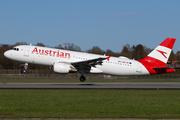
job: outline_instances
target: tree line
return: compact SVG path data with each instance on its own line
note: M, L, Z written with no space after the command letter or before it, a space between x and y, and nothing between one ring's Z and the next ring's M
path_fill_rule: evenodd
M103 50L99 47L97 46L92 47L91 49L84 51L82 51L80 47L72 43L63 43L65 44L60 44L54 47L55 48L69 50L81 52L85 52L90 53L104 55L117 57L122 56L132 59L138 60L143 58L147 56L153 49L151 49L147 47L140 44L131 46L128 44L122 46L122 51L120 52L115 52L109 49L105 50ZM24 64L14 61L10 60L4 57L4 52L8 50L13 48L14 46L21 45L27 45L27 43L25 42L18 42L12 45L6 44L0 44L0 69L19 69L20 64ZM180 51L177 51L175 54L172 50L172 52L170 56L169 61L171 62L176 61L174 60L180 61ZM41 66L37 65L29 64L28 68L31 69L40 69L45 70L50 68L43 66ZM40 46L49 47L47 46L46 46L42 43L38 43L35 45Z

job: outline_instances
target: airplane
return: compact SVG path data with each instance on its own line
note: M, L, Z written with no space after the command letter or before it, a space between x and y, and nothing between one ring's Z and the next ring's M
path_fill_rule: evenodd
M83 82L86 80L85 73L100 73L109 75L124 76L150 75L157 74L175 72L174 68L173 68L166 66L166 64L171 53L173 47L176 40L175 38L166 38L165 40L144 58L140 60L135 60L120 56L121 57L115 57L103 55L92 54L88 53L78 52L61 49L59 49L44 47L29 45L22 45L16 46L10 50L7 50L4 54L4 56L12 60L20 62L24 62L26 64L21 65L21 69L23 66L24 68L23 72L25 73L27 71L28 63L33 64L42 65L46 66L53 67L53 71L57 73L62 73L62 74L66 73L77 72L81 74L80 81Z

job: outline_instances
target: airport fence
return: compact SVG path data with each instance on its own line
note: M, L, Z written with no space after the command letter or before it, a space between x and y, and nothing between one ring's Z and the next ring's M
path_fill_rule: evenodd
M81 75L78 73L63 74L59 74L55 73L51 70L47 71L48 70L28 70L28 73L26 74L20 74L20 70L16 69L17 70L11 70L3 69L5 70L0 70L0 78L6 77L6 78L8 77L13 78L11 77L20 78L79 78ZM105 79L179 79L180 81L180 74L170 74L166 73L168 74L149 75L143 76L115 76L100 74L85 74L86 77L90 79L92 78Z

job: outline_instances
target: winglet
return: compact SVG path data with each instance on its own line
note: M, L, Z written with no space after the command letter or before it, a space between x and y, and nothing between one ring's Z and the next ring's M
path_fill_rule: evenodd
M105 58L108 60L108 62L111 56Z

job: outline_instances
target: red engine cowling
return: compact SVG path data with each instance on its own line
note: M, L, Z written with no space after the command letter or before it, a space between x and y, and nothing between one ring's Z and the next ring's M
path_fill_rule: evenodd
M61 63L55 62L53 66L53 68L54 72L59 73L69 73L70 68L70 64L64 63L63 63L59 62Z

